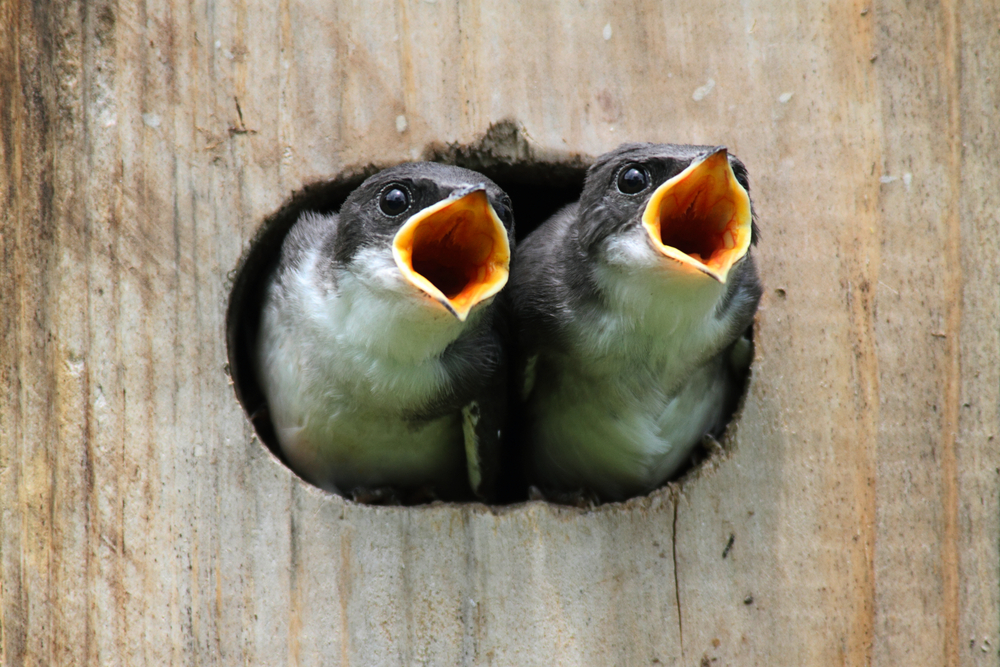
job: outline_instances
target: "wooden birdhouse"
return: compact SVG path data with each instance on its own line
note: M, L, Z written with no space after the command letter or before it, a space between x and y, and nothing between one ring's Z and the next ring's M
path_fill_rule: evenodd
M619 3L591 0L519 3L461 0L108 3L0 3L0 657L3 665L996 665L1000 657L1000 270L997 158L1000 153L1000 8L994 3ZM575 198L590 160L628 140L725 145L747 165L762 237L755 251L765 290L754 328L755 356L745 398L719 450L649 496L584 509L528 500L502 506L438 503L412 507L370 507L318 490L283 465L252 422L254 391L239 344L242 327L252 326L253 286L297 211L336 207L350 185L379 167L425 158L479 168L509 189L523 230Z

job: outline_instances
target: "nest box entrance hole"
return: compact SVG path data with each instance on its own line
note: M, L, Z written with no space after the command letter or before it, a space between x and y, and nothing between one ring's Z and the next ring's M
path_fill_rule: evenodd
M234 273L227 315L227 343L230 375L238 398L250 420L260 441L287 466L267 411L266 400L254 374L252 356L255 347L266 280L276 267L282 243L289 230L302 214L309 211L325 214L337 212L349 194L367 178L392 164L347 169L327 181L310 184L294 194L280 209L263 221ZM423 159L457 165L483 173L507 193L513 204L516 240L520 241L556 212L579 198L590 160L571 154L562 159L537 159L526 146L522 135L507 123L491 128L483 140L474 145L433 146L424 151ZM528 500L528 488L501 488L501 495L508 503ZM711 455L712 451L701 448L696 450L690 463L675 479L683 476ZM730 421L742 408L742 399L731 411Z

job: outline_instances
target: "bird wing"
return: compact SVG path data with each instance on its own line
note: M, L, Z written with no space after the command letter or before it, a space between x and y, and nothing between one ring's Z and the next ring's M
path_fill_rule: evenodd
M510 384L510 360L508 356L512 334L512 318L511 305L505 293L501 293L495 300L491 335L495 336L492 347L499 356L488 376L480 379L471 398L462 408L462 418L469 484L476 496L485 502L497 501L502 492L498 487L498 478L508 477L507 467L515 464L512 453L506 449L510 445L508 413Z
M462 408L463 432L469 484L476 496L485 502L492 502L496 497L496 485L500 460L500 449L506 401L496 394L487 400L472 400ZM505 390L500 388L501 393Z

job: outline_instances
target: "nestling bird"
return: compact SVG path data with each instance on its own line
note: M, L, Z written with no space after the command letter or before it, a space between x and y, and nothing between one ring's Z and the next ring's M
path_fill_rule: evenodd
M588 171L580 200L554 215L519 245L510 290L518 325L519 371L529 475L544 491L563 493L584 491L612 501L647 492L669 479L688 459L695 445L707 434L719 435L738 400L753 352L746 334L759 302L761 288L750 249L756 238L746 168L723 147L627 144L600 157Z
M489 179L473 171L435 163L413 163L387 169L365 180L346 200L337 215L303 214L286 235L277 267L267 284L256 346L256 370L281 449L293 469L316 486L362 499L378 497L384 490L445 499L490 498L494 489L501 426L506 408L506 316L496 297L507 281L513 236L513 218L509 197Z

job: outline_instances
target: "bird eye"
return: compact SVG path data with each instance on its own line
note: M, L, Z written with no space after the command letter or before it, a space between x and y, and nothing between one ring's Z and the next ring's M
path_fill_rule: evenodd
M636 165L630 165L621 170L618 180L617 186L620 191L625 194L634 194L642 191L649 185L649 176L646 170L642 166Z
M410 206L410 197L406 189L401 186L395 185L386 189L382 194L380 200L380 207L383 213L390 216L395 216L405 211Z

